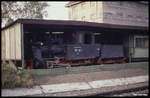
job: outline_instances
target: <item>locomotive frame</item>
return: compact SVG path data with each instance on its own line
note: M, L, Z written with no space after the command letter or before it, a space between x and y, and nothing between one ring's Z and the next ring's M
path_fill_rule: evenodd
M90 22L76 21L54 20L50 20L28 19L19 19L7 26L2 29L2 51L1 49L2 57L2 61L13 61L16 65L24 68L28 66L33 69L35 64L34 59L32 48L36 42L42 41L37 45L44 44L41 48L45 51L45 57L42 57L46 63L44 64L44 68L47 68L52 65L58 65L63 66L68 64L73 66L80 65L98 64L109 63L122 63L134 61L135 59L139 59L136 61L148 60L148 57L134 58L133 53L134 46L133 43L134 35L141 35L148 36L148 27L118 25L99 23ZM36 56L40 57L38 52ZM44 46L47 42L49 45ZM35 50L38 51L40 50Z

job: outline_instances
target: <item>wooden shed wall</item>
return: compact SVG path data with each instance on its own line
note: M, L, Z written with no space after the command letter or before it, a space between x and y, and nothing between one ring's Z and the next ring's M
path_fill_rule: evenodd
M3 60L5 57L5 52L6 54L5 50L6 52L5 47L6 47L5 40L5 32L3 30L1 33L1 38L2 36L1 41L1 46L2 44L1 49L1 59Z
M1 43L2 47L1 49L2 56L2 60L21 60L21 24L19 23L17 23L15 24L10 27L6 29L2 30L2 45Z

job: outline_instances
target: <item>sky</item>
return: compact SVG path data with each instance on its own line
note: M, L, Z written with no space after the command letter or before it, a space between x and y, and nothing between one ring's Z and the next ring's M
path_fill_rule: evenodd
M50 2L47 2L50 6L45 9L46 11L47 9L48 15L49 16L43 19L56 20L69 20L68 17L68 8L65 7L65 5L69 2L67 1L58 1L60 2L54 1L56 2L52 1L48 1ZM1 26L2 27L4 27L5 21L4 22Z
M67 1L62 1L64 2L58 1L60 2L48 2L49 5L51 5L47 8L46 9L48 13L48 17L44 18L46 19L59 20L68 20L68 8L65 7L65 5L69 2Z

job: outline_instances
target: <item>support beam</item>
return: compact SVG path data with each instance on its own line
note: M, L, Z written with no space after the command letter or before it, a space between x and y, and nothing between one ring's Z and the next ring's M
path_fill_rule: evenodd
M22 63L22 69L24 69L24 37L23 24L21 24L21 29L20 27L21 31L21 51Z

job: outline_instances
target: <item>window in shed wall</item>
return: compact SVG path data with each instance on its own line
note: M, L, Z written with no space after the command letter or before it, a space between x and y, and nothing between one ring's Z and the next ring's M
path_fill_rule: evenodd
M149 48L148 43L149 43L148 40L149 42L148 36L142 35L135 35L134 38L134 43L133 56L135 58L148 58L149 57L148 53L149 55L149 51L148 46Z
M135 39L135 48L148 48L148 44L149 42L148 37L144 36L136 36Z

